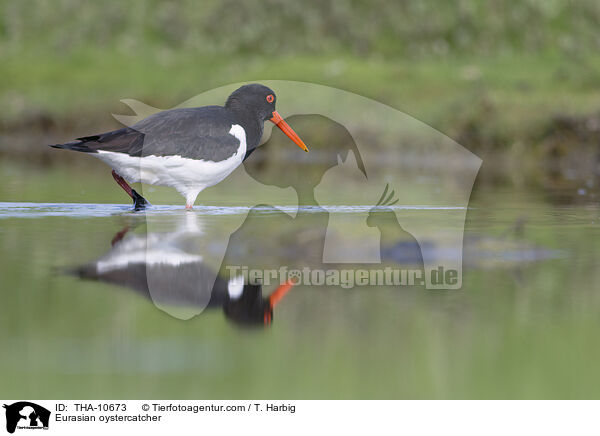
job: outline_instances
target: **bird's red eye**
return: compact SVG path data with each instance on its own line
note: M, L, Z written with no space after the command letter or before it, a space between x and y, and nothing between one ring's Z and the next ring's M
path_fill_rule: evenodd
M272 103L274 100L274 96L271 94L269 94L266 98L266 99L268 103Z

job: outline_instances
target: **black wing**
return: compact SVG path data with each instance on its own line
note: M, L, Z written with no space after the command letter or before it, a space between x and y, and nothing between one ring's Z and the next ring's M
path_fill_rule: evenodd
M178 155L186 158L216 161L224 160L236 153L240 145L240 140L229 133L233 124L238 124L228 110L219 106L205 106L207 107L174 109L157 113L137 123L132 126L98 135L79 138L75 141L64 144L57 144L52 147L91 153L95 153L100 150L123 153L133 156L165 156Z

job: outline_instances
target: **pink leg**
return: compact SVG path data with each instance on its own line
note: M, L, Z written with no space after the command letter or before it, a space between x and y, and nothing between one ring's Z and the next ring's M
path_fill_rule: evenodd
M127 226L124 228L115 235L111 241L111 246L113 246L117 243L121 241L125 235L130 229L130 228L131 227Z
M133 199L134 199L133 192L132 194L132 189L126 181L119 175L113 170L112 175L115 180L128 195Z
M196 199L198 195L202 190L203 189L200 189L196 190L191 190L183 194L186 199L186 204L185 208L188 210L192 210Z

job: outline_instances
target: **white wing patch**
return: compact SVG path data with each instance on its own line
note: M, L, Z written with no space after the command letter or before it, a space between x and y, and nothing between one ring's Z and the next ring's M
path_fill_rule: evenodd
M247 146L246 142L246 138L245 131L242 126L241 126L237 124L233 124L229 132L229 134L230 134L240 141L240 148L243 148L243 153L245 154ZM239 148L236 154L240 152Z
M244 282L244 276L237 276L230 279L228 283L228 294L231 299L236 300L240 298L243 292Z
M134 264L140 264L149 266L164 265L174 266L176 267L185 264L198 263L202 263L202 256L176 251L165 251L148 249L148 251L144 251L131 253L120 253L109 258L101 260L96 263L96 270L99 274L122 269Z

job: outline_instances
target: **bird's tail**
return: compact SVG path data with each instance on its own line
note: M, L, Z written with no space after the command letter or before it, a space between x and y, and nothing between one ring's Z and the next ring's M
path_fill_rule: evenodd
M78 138L74 141L69 142L61 144L51 144L48 146L55 148L62 149L66 149L80 152L93 153L98 152L94 148L90 148L86 143L92 142L96 142L101 137L97 136L90 136Z
M83 279L96 280L98 277L96 266L92 264L88 265L70 266L61 267L57 267L53 270L58 274L71 276Z

